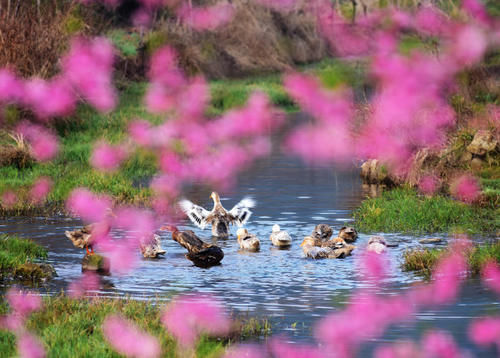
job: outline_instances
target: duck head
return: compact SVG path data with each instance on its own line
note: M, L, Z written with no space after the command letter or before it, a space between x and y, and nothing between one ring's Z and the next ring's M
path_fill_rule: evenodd
M332 228L329 225L325 224L318 224L314 229L312 235L310 235L314 238L322 240L327 240L332 236L333 232Z
M369 238L368 245L376 243L383 244L381 245L387 246L387 244L385 240L382 236L373 236Z
M280 231L280 226L278 224L274 224L272 228L272 233L276 233Z
M345 240L345 239L350 240L352 241L356 239L358 235L356 230L352 227L347 227L345 226L340 229L338 236L339 237Z
M239 228L237 231L237 236L238 240L242 240L246 238L249 234L246 228Z
M220 203L220 198L217 192L216 193L215 191L211 193L210 197L214 202L214 204L216 204Z

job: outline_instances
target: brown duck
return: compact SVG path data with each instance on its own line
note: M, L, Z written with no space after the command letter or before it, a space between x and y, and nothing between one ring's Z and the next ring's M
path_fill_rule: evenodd
M223 258L224 254L221 248L215 245L206 243L196 236L194 232L190 230L183 231L179 231L177 227L169 225L161 228L172 232L172 239L188 250L188 253L184 256L195 264L195 266L205 268L218 265Z

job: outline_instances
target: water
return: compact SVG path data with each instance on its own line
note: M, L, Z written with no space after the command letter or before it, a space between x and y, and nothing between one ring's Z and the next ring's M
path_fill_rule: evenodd
M358 170L354 168L307 168L300 161L284 156L275 150L273 155L241 175L237 186L232 193L220 193L225 207L229 209L245 195L252 195L258 203L246 228L261 238L261 251L256 253L240 252L235 236L236 228L232 228L232 236L227 239L211 239L209 229L201 231L185 220L179 229L192 229L201 237L221 246L225 254L221 265L207 269L196 268L184 256L185 250L172 240L169 233L161 231L162 245L167 251L165 258L157 260L140 260L137 269L125 276L112 276L107 278L108 284L99 294L114 297L130 296L136 299L168 299L176 294L194 292L211 293L221 299L232 312L269 318L272 324L273 334L285 334L291 342L313 342L312 328L318 319L346 304L349 296L354 290L369 285L358 275L357 262L369 236L360 234L354 255L342 260L312 260L303 258L300 246L303 237L310 233L317 223L329 223L336 233L343 225L352 223L352 210L356 208L364 196ZM465 286L457 304L419 313L415 322L407 322L393 327L380 339L366 345L363 352L367 353L378 343L406 337L417 339L426 328L443 328L451 331L462 347L482 356L495 356L493 351L479 351L466 338L466 325L471 318L499 312L499 301L475 280L469 280ZM42 293L51 294L58 293L81 274L81 261L84 251L74 247L63 233L83 224L77 219L60 216L27 218L19 217L0 220L0 231L31 238L49 249L49 260L59 275L46 286L41 289ZM398 234L384 234L388 241L399 245L388 250L392 266L379 294L391 295L407 289L420 278L400 270L403 250L418 245L417 238ZM269 237L271 226L277 222L292 235L293 243L291 249L281 250L272 247ZM185 193L188 198L209 209L213 206L207 190L193 187Z

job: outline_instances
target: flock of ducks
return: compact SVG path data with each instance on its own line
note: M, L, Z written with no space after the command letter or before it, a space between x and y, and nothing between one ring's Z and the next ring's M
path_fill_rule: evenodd
M243 227L248 221L252 213L251 208L255 207L255 201L249 197L245 197L230 210L226 210L221 204L219 195L213 191L210 197L214 202L214 208L210 211L186 199L179 201L179 206L194 224L203 230L207 225L211 225L212 235L219 238L228 238L230 225L238 225L237 238L240 249L248 251L260 251L260 240L256 235L249 233L247 229ZM305 257L316 259L331 258L343 258L350 255L355 248L353 244L359 235L353 227L342 227L336 237L332 238L333 234L332 228L326 224L317 224L311 234L305 237L300 245ZM168 225L160 229L172 232L172 239L188 250L186 257L199 267L209 267L219 264L224 256L222 249L216 245L207 243L202 240L191 230L180 231L176 226ZM73 242L74 246L86 249L88 255L93 255L92 236L93 225L88 225L78 230L65 232L66 236ZM141 241L140 248L142 255L146 258L155 258L166 253L160 246L160 236L155 234L151 237ZM281 230L280 225L274 224L270 235L270 239L273 245L279 248L291 247L292 240L288 232ZM379 254L385 251L388 245L382 236L373 236L369 240L366 250Z

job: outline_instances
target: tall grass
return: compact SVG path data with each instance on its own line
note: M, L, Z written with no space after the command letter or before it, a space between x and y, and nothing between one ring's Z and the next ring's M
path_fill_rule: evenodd
M158 338L162 348L162 357L179 357L176 353L177 346L175 341L168 333L160 320L162 308L161 302L153 301L138 301L130 299L109 299L105 298L87 299L72 299L65 296L45 297L42 310L31 315L28 322L27 327L39 337L44 344L49 357L120 357L111 348L104 339L101 326L106 316L110 314L117 313L132 321L138 326L150 334ZM267 321L256 324L250 321L244 322L234 327L233 332L229 337L216 338L202 337L196 349L196 357L207 357L220 356L227 345L233 341L267 334L265 330L269 328ZM0 331L0 348L1 356L9 357L15 355L14 335L5 331ZM0 304L0 314L8 312L8 306L4 302Z
M441 232L464 232L472 234L494 232L500 229L500 222L498 209L484 208L468 205L441 195L430 197L421 196L413 189L398 188L384 193L380 197L368 199L362 202L361 206L353 213L358 229L365 232L402 232L406 233Z

